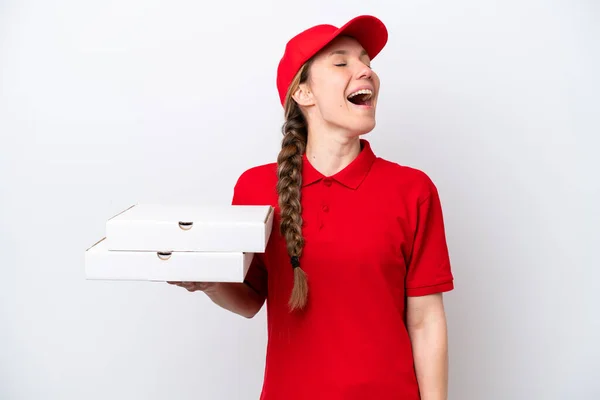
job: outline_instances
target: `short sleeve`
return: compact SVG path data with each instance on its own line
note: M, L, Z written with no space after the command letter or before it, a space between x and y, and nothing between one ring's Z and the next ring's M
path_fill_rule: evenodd
M406 296L420 296L449 291L454 288L453 278L449 256L441 204L438 192L433 183L429 181L429 188L427 196L418 203L416 229L411 254L407 269L406 284Z
M251 262L251 264L246 275L244 283L246 284L263 297L267 297L268 278L267 271L264 265L262 254L255 253ZM249 189L250 182L245 179L245 175L241 175L235 185L233 193L232 205L254 205L250 200Z

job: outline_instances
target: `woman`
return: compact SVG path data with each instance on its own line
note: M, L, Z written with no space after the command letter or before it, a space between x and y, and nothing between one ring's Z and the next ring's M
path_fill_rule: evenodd
M233 205L273 205L276 209L275 226L265 253L255 256L244 284L218 283L177 283L190 291L203 290L217 305L247 317L253 317L267 300L268 340L265 377L261 400L325 399L330 400L366 399L441 400L447 398L447 335L442 293L454 289L445 235L440 200L435 186L424 172L375 157L368 141L358 137L373 130L380 80L369 64L387 43L387 31L382 22L372 16L360 16L338 29L330 25L312 27L291 39L279 64L277 82L280 99L285 111L282 147L277 162L252 168L242 174L235 185Z

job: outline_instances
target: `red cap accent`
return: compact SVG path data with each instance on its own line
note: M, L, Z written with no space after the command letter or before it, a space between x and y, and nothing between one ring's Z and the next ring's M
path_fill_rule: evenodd
M283 106L289 85L303 64L338 36L347 35L356 39L367 52L371 60L384 48L388 38L388 33L384 23L374 16L364 15L354 18L339 28L329 24L316 25L298 34L288 41L284 54L279 64L277 74L277 86L281 103Z

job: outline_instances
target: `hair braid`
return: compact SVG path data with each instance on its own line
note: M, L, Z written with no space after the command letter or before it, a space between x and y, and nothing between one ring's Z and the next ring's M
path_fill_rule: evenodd
M277 159L278 166L277 170L278 180L277 185L278 201L281 215L280 230L286 241L288 254L290 258L294 273L294 282L289 304L291 310L303 309L307 303L308 293L308 283L306 275L299 262L304 245L304 239L302 233L302 219L301 196L303 155L306 149L308 132L306 120L300 108L291 96L297 86L308 78L308 72L309 62L303 66L290 86L285 107L285 122L282 127L283 138L282 147Z

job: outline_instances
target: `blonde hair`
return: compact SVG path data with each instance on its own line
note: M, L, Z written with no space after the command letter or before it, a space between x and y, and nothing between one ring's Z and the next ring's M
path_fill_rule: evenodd
M300 266L300 261L304 245L304 238L302 234L302 215L301 202L302 170L303 154L305 153L308 135L307 121L299 106L292 97L300 84L306 82L309 76L308 71L312 61L308 60L301 68L292 81L288 89L284 105L285 122L282 127L283 138L282 147L277 159L277 173L278 179L277 183L278 203L280 208L281 218L279 230L286 240L288 253L294 273L293 289L289 301L291 311L302 309L306 306L308 298L308 280L304 271Z

